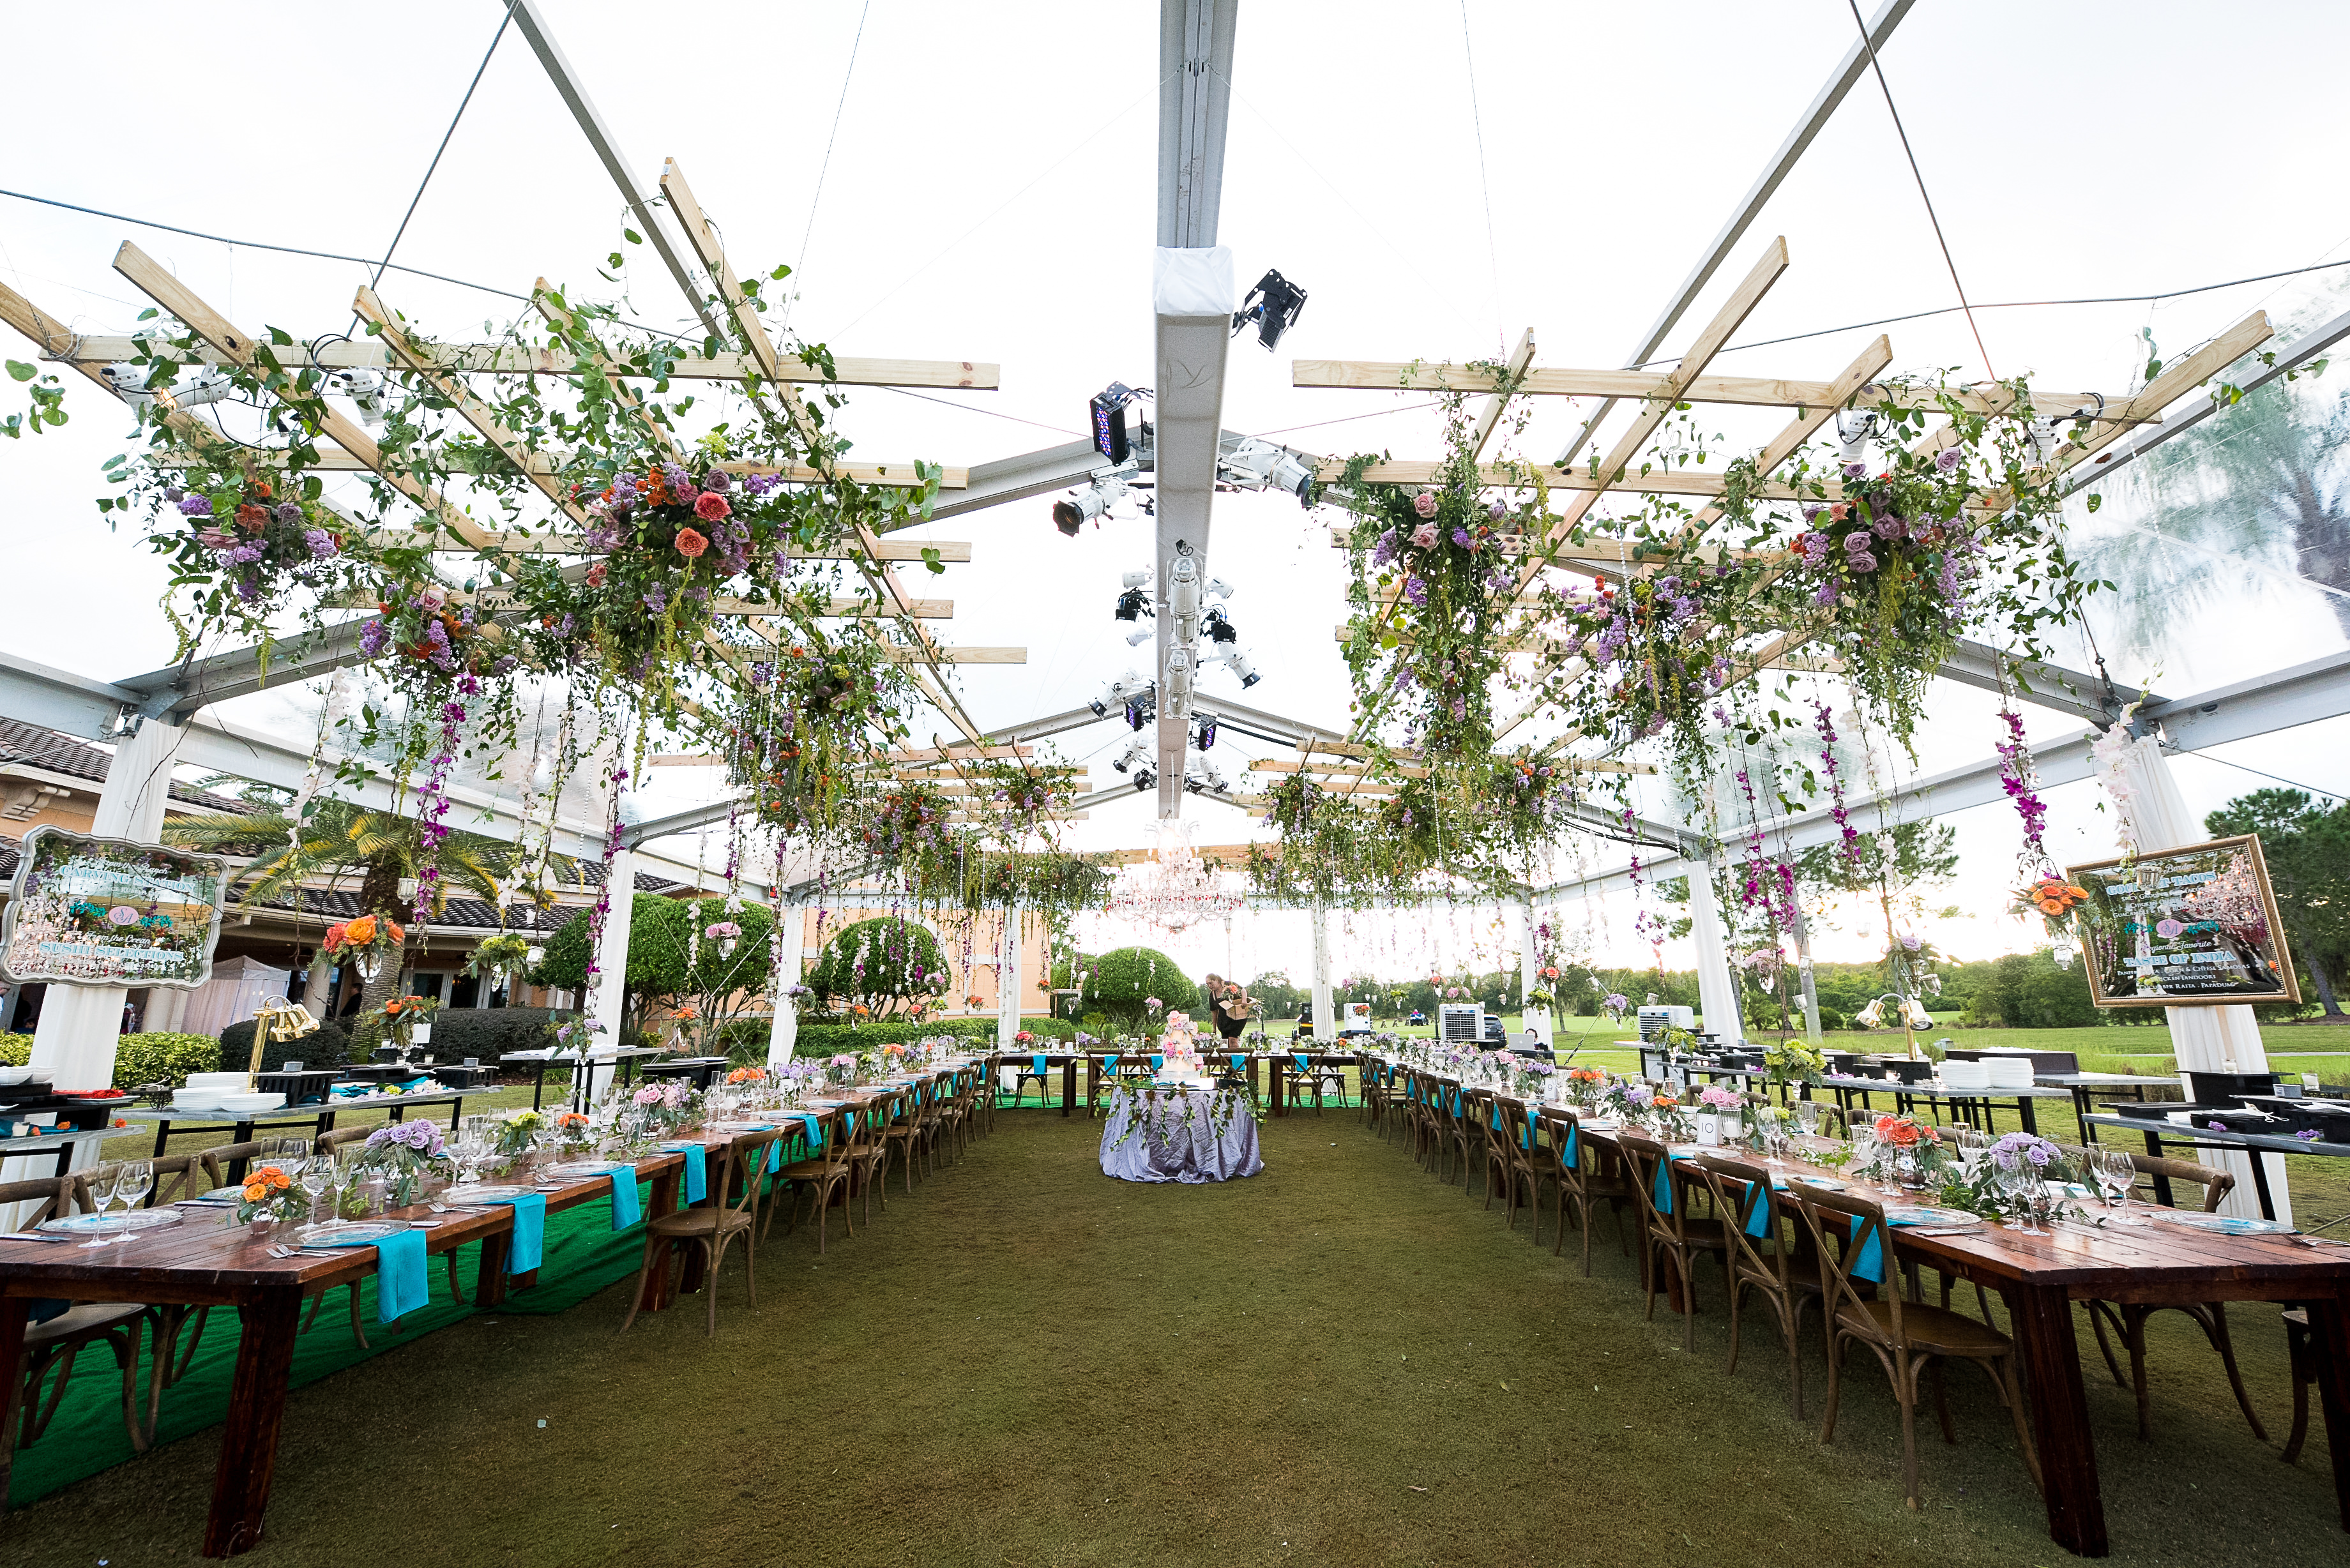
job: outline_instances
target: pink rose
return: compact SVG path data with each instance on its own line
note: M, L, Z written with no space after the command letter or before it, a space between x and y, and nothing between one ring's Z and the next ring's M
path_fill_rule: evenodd
M1438 509L1437 498L1432 493L1421 493L1413 499L1414 513L1422 519L1434 518Z
M606 562L598 561L591 565L586 576L586 582L592 587L601 587L606 582L608 576L608 566Z
M698 558L707 551L710 542L705 535L691 528L681 529L673 542L677 551L690 559ZM717 500L723 507L724 499L704 495L705 500Z
M1434 523L1426 523L1415 529L1410 536L1413 545L1421 548L1432 548L1438 542L1438 528ZM1422 496L1423 501L1430 498Z
M693 511L698 518L706 522L715 522L725 518L731 514L731 504L724 495L705 492L698 496L693 504Z

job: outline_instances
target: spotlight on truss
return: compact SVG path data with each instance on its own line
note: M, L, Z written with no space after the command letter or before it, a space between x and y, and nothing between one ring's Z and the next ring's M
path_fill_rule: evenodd
M1256 325L1260 344L1270 351L1300 315L1306 298L1305 291L1283 277L1276 269L1269 269L1252 290L1232 319L1232 332L1235 337L1249 324Z

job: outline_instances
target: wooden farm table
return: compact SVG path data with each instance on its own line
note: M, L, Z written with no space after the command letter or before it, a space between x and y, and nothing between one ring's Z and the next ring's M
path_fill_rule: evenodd
M2350 1247L2305 1242L2283 1236L2229 1236L2152 1218L2142 1224L2098 1229L2063 1224L2036 1238L1998 1223L1953 1233L1919 1234L1901 1227L1887 1230L1895 1255L2002 1292L2022 1357L2052 1540L2080 1556L2104 1556L2108 1544L2071 1303L2081 1301L2173 1304L2233 1301L2266 1301L2307 1308L2342 1526L2350 1532ZM1792 1178L1812 1172L1809 1167L1726 1149L1724 1154ZM1582 1135L1614 1150L1616 1128L1584 1122ZM1773 1192L1774 1206L1792 1219L1801 1206L1794 1192ZM1561 1106L1533 1107L1553 1127L1563 1126ZM2163 1210L2132 1205L2137 1216L2162 1215Z
M1283 1117L1286 1113L1283 1085L1284 1073L1296 1070L1296 1062L1301 1059L1306 1064L1307 1073L1326 1064L1340 1065L1359 1065L1363 1056L1353 1051L1316 1050L1286 1052L1268 1051L1266 1054L1269 1114Z
M373 1248L273 1257L245 1226L217 1223L220 1210L189 1205L181 1227L142 1235L136 1248L88 1249L25 1242L0 1248L0 1388L20 1387L30 1302L39 1297L239 1309L241 1336L203 1548L204 1556L227 1557L249 1551L261 1539L302 1305L309 1298L368 1277L379 1262ZM428 1257L481 1242L476 1304L491 1308L535 1282L535 1275L506 1276L504 1264L514 1220L510 1206L496 1204L434 1214L424 1205L389 1211L425 1225ZM634 1161L637 1177L653 1183L646 1219L675 1211L684 1154L657 1151ZM551 1214L610 1196L613 1178L601 1175L539 1187ZM644 1310L661 1310L699 1282L691 1268L673 1287L666 1269L648 1276L640 1301ZM847 1106L775 1113L775 1127L787 1137L804 1113L826 1122L875 1096L852 1094ZM707 1132L681 1135L715 1149L735 1135Z
M1078 1064L1090 1061L1086 1053L1057 1050L1024 1051L1015 1047L997 1054L990 1069L989 1093L996 1093L993 1067L1011 1066L1023 1071L1034 1071L1034 1064L1041 1062L1047 1072L1056 1066L1060 1069L1062 1081L1062 1115L1072 1117L1077 1106Z

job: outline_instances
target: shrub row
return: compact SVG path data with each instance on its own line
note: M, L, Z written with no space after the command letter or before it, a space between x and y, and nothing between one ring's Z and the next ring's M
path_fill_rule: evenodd
M159 1032L126 1034L120 1037L112 1082L117 1088L134 1089L150 1083L161 1083L177 1089L191 1073L215 1069L221 1044L212 1036ZM28 1064L35 1037L28 1034L0 1034L0 1065L21 1066Z

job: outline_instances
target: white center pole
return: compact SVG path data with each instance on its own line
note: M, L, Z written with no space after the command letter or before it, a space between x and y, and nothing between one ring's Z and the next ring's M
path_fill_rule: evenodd
M1021 1025L1021 918L1017 908L1007 906L1003 912L999 963L997 967L998 1049L1012 1050Z
M1702 1026L1724 1045L1741 1044L1743 1039L1735 981L1731 973L1709 862L1694 858L1688 861L1693 939L1697 949L1697 965Z
M1331 967L1326 910L1317 903L1312 909L1312 1004L1315 1041L1326 1044L1336 1043L1336 1025L1331 981Z
M591 1033L594 1053L606 1054L627 1043L621 1037L634 891L634 850L623 848L616 853L610 864L606 890L609 900L598 952L599 971L596 992L590 1000L589 1019L604 1025L602 1033ZM609 1092L617 1064L608 1060L585 1068L585 1105L593 1106Z

